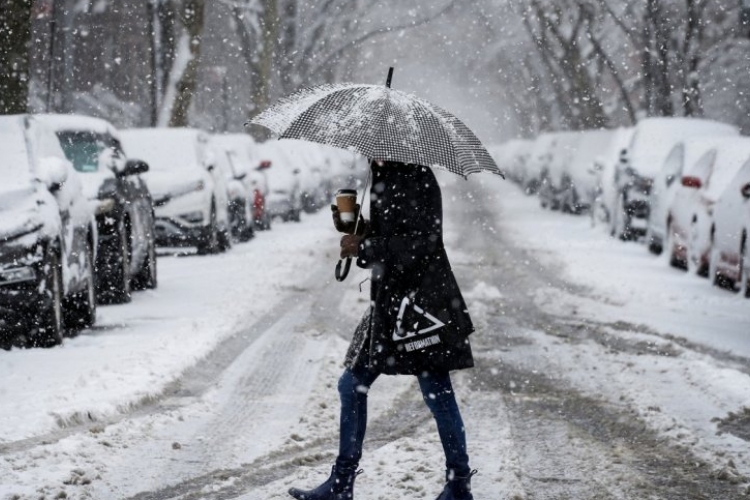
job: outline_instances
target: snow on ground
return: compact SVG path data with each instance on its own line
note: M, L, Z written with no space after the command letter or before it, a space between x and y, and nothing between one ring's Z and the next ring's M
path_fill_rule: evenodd
M335 264L337 237L330 228L330 216L324 211L297 224L282 224L224 255L159 258L159 289L135 294L133 304L100 308L98 327L51 350L14 350L0 355L0 444L49 433L67 424L117 415L159 396L169 384L231 334L253 323L292 296L287 311L222 372L215 385L199 398L163 402L159 412L138 414L103 427L94 423L62 439L6 455L0 462L0 498L54 497L67 491L68 498L123 498L213 473L214 477L200 482L208 493L242 478L242 469L261 457L299 461L294 473L255 489L240 489L241 500L283 499L289 486L312 486L327 476L335 451L338 410L336 388L349 331L368 304L368 286L356 287L368 274L357 268L329 302L304 288L304 281L324 263ZM640 245L621 243L590 227L589 219L542 211L536 199L524 197L512 184L485 177L469 181L496 208L496 219L485 223L485 229L506 236L534 258L512 263L520 268L539 261L543 272L550 272L549 286L529 291L493 281L490 274L463 290L479 332L488 340L487 322L516 293L528 293L542 310L562 320L553 327L591 325L594 338L574 339L562 332L539 331L519 325L504 334L531 340L508 349L501 346L477 355L493 362L492 374L512 365L564 381L585 394L631 410L658 433L688 447L717 468L732 458L739 473L750 474L745 440L718 431L714 419L750 406L750 378L730 359L691 347L695 344L750 357L750 302L669 266ZM367 442L356 495L363 500L384 500L394 495L432 499L442 486L442 451L413 379L409 377L382 377L370 391L370 421L390 423L395 401L408 399L418 408L409 418L426 421L415 432L376 446ZM520 478L531 457L522 455L507 416L502 392L472 391L473 371L457 373L455 382L468 433L472 465L481 471L475 482L476 498L496 498L499 484L505 498L523 498ZM464 267L484 257L464 253L454 219L446 222L446 241L452 262ZM278 372L276 353L285 350L300 363L291 370ZM328 310L341 316L341 331L331 330ZM443 181L446 202L450 203L454 181ZM617 349L618 338L638 347Z
M497 209L502 212L502 229L509 232L520 247L531 250L537 259L549 269L560 270L564 279L572 284L587 287L593 291L592 301L585 301L559 290L539 290L537 301L553 313L568 314L573 310L601 321L627 321L637 325L646 325L664 334L675 334L688 340L745 357L750 357L750 300L711 285L706 279L669 266L666 255L654 256L641 244L624 242L608 237L603 228L592 228L590 218L540 210L538 198L524 196L512 185L495 187Z
M0 354L0 444L40 435L69 424L116 415L157 396L187 368L203 357L240 325L252 321L272 306L320 258L319 253L336 246L336 235L330 228L330 216L322 213L301 224L276 224L270 233L261 232L250 242L236 246L228 254L208 256L159 257L158 262L159 283L157 289L135 293L131 304L99 307L96 327L64 342L63 347L51 349L14 350Z

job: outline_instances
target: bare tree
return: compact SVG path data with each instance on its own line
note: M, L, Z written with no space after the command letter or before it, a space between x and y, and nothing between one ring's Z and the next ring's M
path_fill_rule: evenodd
M0 0L0 114L25 113L27 108L30 73L29 52L29 46L31 38L31 0Z

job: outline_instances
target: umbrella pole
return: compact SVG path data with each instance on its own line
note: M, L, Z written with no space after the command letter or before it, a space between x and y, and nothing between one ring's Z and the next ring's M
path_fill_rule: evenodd
M350 270L352 257L347 257L346 260L340 258L335 268L335 279L340 282L345 280ZM361 213L364 207L365 194L371 178L372 172L372 162L375 160L371 160L365 185L361 196L359 213L356 213L355 226L353 234L357 234L359 224L361 217ZM344 264L343 271L342 270L342 263Z

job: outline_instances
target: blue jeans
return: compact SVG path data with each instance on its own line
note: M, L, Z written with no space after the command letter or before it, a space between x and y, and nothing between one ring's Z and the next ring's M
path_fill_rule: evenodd
M444 373L426 373L418 376L419 385L425 402L435 419L446 459L446 469L448 473L466 477L470 472L464 426L453 390L449 373ZM336 462L337 470L355 470L361 457L367 422L367 391L380 374L369 370L360 364L352 369L347 368L339 379L338 388L341 402L339 455Z

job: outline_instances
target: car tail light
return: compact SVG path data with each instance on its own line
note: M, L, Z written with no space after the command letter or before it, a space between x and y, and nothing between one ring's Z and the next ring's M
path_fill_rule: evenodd
M700 178L693 176L683 176L681 182L682 186L690 188L694 188L698 189L702 187L702 182Z
M263 194L258 189L254 189L254 197L253 206L258 217L262 215L264 211L265 202Z

